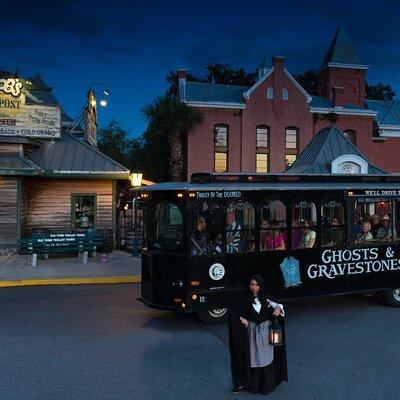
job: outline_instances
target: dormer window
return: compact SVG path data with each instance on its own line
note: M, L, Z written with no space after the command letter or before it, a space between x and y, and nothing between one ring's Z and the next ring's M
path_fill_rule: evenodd
M268 100L272 100L274 95L274 89L273 87L269 87L267 90L267 98Z
M289 100L289 93L287 89L285 88L283 88L282 91L282 96L283 100Z

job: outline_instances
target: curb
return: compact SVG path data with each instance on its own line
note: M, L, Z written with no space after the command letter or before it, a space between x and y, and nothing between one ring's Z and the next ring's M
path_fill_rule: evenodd
M116 276L112 277L108 276L102 277L84 277L68 278L38 279L6 280L0 281L0 288L9 287L29 286L46 285L69 285L92 284L110 284L133 283L141 283L141 275L132 275L130 276Z

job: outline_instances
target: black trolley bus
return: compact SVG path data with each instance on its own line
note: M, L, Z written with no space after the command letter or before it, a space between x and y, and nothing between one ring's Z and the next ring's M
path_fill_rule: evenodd
M144 247L142 253L141 301L150 307L180 312L196 312L205 323L222 322L226 317L227 303L241 291L246 280L256 272L264 278L269 292L279 301L283 300L371 291L377 292L381 301L392 306L400 306L400 175L317 175L201 174L193 174L190 183L163 183L137 190L138 207L144 207L146 211Z

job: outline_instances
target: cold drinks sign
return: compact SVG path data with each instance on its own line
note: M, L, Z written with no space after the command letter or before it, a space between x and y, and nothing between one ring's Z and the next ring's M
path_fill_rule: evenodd
M34 94L25 94L22 83L17 79L0 79L0 136L20 136L42 138L56 138L60 137L61 125L61 112L59 106L49 106L41 105L41 101ZM28 95L32 104L26 104L26 99Z

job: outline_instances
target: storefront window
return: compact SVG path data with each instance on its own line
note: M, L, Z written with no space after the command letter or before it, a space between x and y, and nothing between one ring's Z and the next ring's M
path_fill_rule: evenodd
M193 205L191 216L191 236L190 238L191 256L197 256L209 254L222 254L223 245L222 244L222 214L218 205L211 201L200 201Z
M159 249L174 250L181 244L182 234L182 215L180 210L176 204L163 202L158 202L151 210L149 214L148 235L149 242L156 248Z
M285 250L287 241L286 220L286 207L280 200L270 200L265 202L261 208L260 235L260 251Z
M345 233L344 212L344 208L343 204L335 200L330 200L323 203L321 207L322 238L322 246L327 247L340 247L344 245Z
M90 228L95 228L96 214L96 195L80 194L72 194L72 224L74 228L81 228L85 229Z
M255 211L253 206L250 202L242 200L238 200L229 204L226 213L226 239L227 253L254 252L255 250Z

